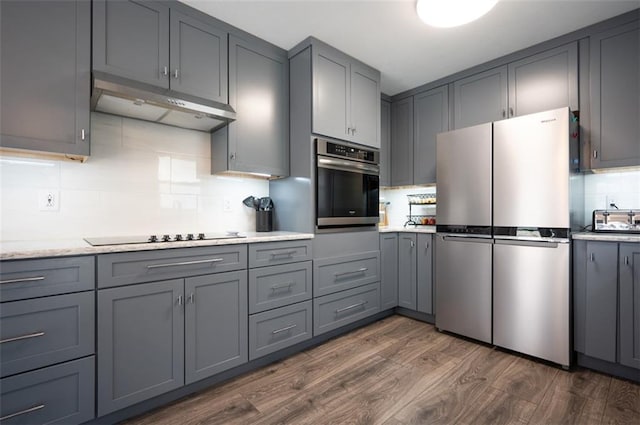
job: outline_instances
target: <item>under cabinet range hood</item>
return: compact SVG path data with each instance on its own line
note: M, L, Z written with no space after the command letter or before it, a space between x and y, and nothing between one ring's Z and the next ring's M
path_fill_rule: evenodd
M173 92L169 90L100 72L94 70L91 104L91 110L185 128L209 132L225 126L236 119L236 112L228 105L209 100Z

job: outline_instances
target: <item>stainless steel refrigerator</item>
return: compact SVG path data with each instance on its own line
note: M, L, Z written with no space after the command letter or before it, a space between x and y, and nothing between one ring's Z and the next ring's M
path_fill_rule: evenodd
M567 366L570 361L570 229L580 224L581 179L578 174L574 175L576 134L571 131L572 116L567 107L440 134L437 141L437 174L438 196L436 258L436 327ZM489 232L477 230L477 226L489 226Z

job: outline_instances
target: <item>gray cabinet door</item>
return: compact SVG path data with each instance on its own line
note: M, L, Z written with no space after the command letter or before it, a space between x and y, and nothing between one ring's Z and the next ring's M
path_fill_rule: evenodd
M446 85L414 96L414 117L413 121L414 129L413 172L413 184L436 183L436 134L449 130L449 114L448 89Z
M348 120L350 91L350 62L347 56L318 45L313 45L313 110L312 115L313 119L312 128L313 133L343 139L348 137L350 125ZM376 105L379 98L376 99Z
M417 311L429 314L433 314L433 236L429 234L418 233L416 247L417 255L416 274L417 286L416 284L417 296L416 305Z
M93 69L124 77L165 88L169 88L169 8L165 3L157 2L126 0L117 1L95 0L93 4Z
M352 62L350 68L350 102L349 107L350 125L351 131L347 136L349 140L361 144L377 148L380 147L380 89L380 73L362 65L356 62Z
M381 310L386 310L398 306L398 233L380 233L380 239L381 269L381 282L380 286L381 302Z
M398 306L414 310L418 309L416 300L417 290L416 286L417 282L416 269L417 254L416 243L416 234L412 233L400 233L398 247Z
M639 244L623 243L620 246L619 269L620 276L619 287L619 325L620 345L619 360L621 364L640 369L640 249Z
M640 95L640 22L637 21L591 37L590 73L591 119L592 168L601 168L640 165Z
M454 94L454 129L462 128L507 118L507 65L482 72L454 82L453 86Z
M381 128L380 151L379 163L380 167L379 181L380 187L387 187L391 185L391 103L383 100L381 103Z
M4 147L87 156L90 152L89 138L90 122L90 2L32 1L4 1L0 2L1 19L0 28L0 119L1 123L0 146Z
M183 279L172 280L107 289L98 290L98 344L97 348L98 360L98 417L177 388L184 384L184 308Z
M568 106L573 111L579 110L578 93L578 65L577 42L569 44L540 53L509 64L508 69L509 91L509 117L518 116L555 109Z
M248 356L248 313L247 280L246 272L239 271L189 278L185 280L186 319L185 332L185 384L191 383L247 362Z
M170 85L173 90L227 104L228 99L227 92L228 88L227 71L227 32L214 26L178 12L172 9L170 13L170 71Z
M585 336L585 355L616 363L617 296L618 248L618 243L588 241L587 246L586 279L586 307Z
M229 36L229 102L237 114L237 120L229 125L215 132L212 136L212 173L231 171L262 173L278 176L287 176L289 172L289 71L286 51L277 48L248 41L234 36Z
M413 149L414 145L413 106L413 96L393 103L391 106L391 186L413 185Z

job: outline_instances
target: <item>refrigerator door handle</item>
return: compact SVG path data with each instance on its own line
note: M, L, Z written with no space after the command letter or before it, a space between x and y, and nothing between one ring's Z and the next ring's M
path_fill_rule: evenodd
M460 242L478 243L493 244L494 240L490 237L482 237L460 236L456 236L440 235L443 241Z
M496 245L505 245L526 246L531 247L554 248L558 248L558 245L562 243L567 243L569 242L549 241L543 241L521 240L515 240L511 239L507 240L503 239L496 239L495 242Z

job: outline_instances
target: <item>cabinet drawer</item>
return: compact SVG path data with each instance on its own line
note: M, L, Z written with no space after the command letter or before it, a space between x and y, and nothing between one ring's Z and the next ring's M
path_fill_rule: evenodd
M312 326L312 303L311 300L253 315L249 317L249 356L250 360L260 357L311 338Z
M249 312L252 314L310 299L312 295L312 261L254 269L249 270Z
M70 425L83 423L94 418L94 382L94 356L89 357L21 374L0 380L1 395L0 400L0 421L4 424L59 424Z
M247 244L206 247L200 247L143 252L108 254L98 256L98 288L124 285L128 284L186 277L245 269L247 265Z
M94 256L78 257L48 259L4 261L0 265L0 301L4 302L53 295L90 290L95 288Z
M336 258L327 258L314 261L314 291L313 295L317 297L379 281L379 251L373 251Z
M13 302L3 304L0 314L0 376L6 376L91 354L94 352L94 334L95 308L94 291Z
M297 241L274 242L249 244L249 268L275 265L310 260L312 259L311 240L295 240Z
M379 282L338 293L333 294L314 299L314 335L318 335L367 317L378 312L380 299L379 292Z

